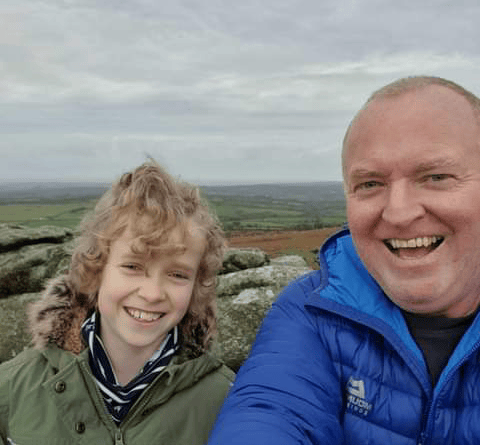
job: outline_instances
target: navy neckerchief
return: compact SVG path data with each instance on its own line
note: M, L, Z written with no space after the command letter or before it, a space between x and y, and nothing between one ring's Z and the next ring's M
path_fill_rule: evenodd
M97 313L93 313L91 317L87 318L82 326L82 334L89 347L89 363L96 382L104 398L105 404L115 423L119 425L125 417L132 406L144 390L167 365L179 348L178 327L176 326L170 331L161 346L145 364L141 371L125 386L120 385L115 376L112 366L98 332Z

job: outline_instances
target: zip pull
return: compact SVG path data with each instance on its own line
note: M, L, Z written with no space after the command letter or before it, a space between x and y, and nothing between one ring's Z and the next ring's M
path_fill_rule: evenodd
M419 443L418 441L417 445L424 445L425 443L426 437L426 433L425 431L421 431L423 432L421 433Z
M123 439L123 435L121 430L117 430L117 432L115 434L115 445L124 445Z

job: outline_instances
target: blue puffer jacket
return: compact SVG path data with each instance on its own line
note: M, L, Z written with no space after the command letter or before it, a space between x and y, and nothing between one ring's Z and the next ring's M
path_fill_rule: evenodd
M349 233L345 229L328 240L320 252L321 269L296 280L283 291L267 316L259 332L250 356L239 372L236 382L222 410L210 439L209 445L279 445L300 444L411 445L480 444L480 320L478 316L458 345L433 390L422 354L410 334L400 310L390 302L364 267L356 253Z

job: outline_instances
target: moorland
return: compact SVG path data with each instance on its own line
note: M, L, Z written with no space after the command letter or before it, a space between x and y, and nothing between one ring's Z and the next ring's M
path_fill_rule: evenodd
M313 183L201 186L201 192L217 214L229 238L232 245L258 247L265 249L272 255L288 253L299 253L306 257L310 264L312 255L311 250L318 246L326 236L345 221L345 201L341 182L317 182ZM108 184L76 183L18 183L16 184L0 184L0 223L10 223L33 227L51 225L75 229L87 211L91 210L102 193L108 188Z

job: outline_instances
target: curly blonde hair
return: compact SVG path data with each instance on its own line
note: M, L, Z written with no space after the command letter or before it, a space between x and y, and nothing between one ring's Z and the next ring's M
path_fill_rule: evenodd
M182 338L182 347L189 356L196 356L208 349L216 333L216 313L215 294L216 274L222 263L225 244L224 235L216 217L201 198L198 189L186 183L174 179L154 161L150 160L128 173L123 174L99 200L93 212L84 219L80 226L80 235L73 253L69 275L70 280L78 292L88 296L88 305L92 311L95 308L103 270L107 261L111 244L128 228L134 231L133 250L148 254L155 249L161 249L168 241L169 235L174 228L181 227L185 234L190 220L204 235L206 241L193 289L191 301L186 314L179 325Z

